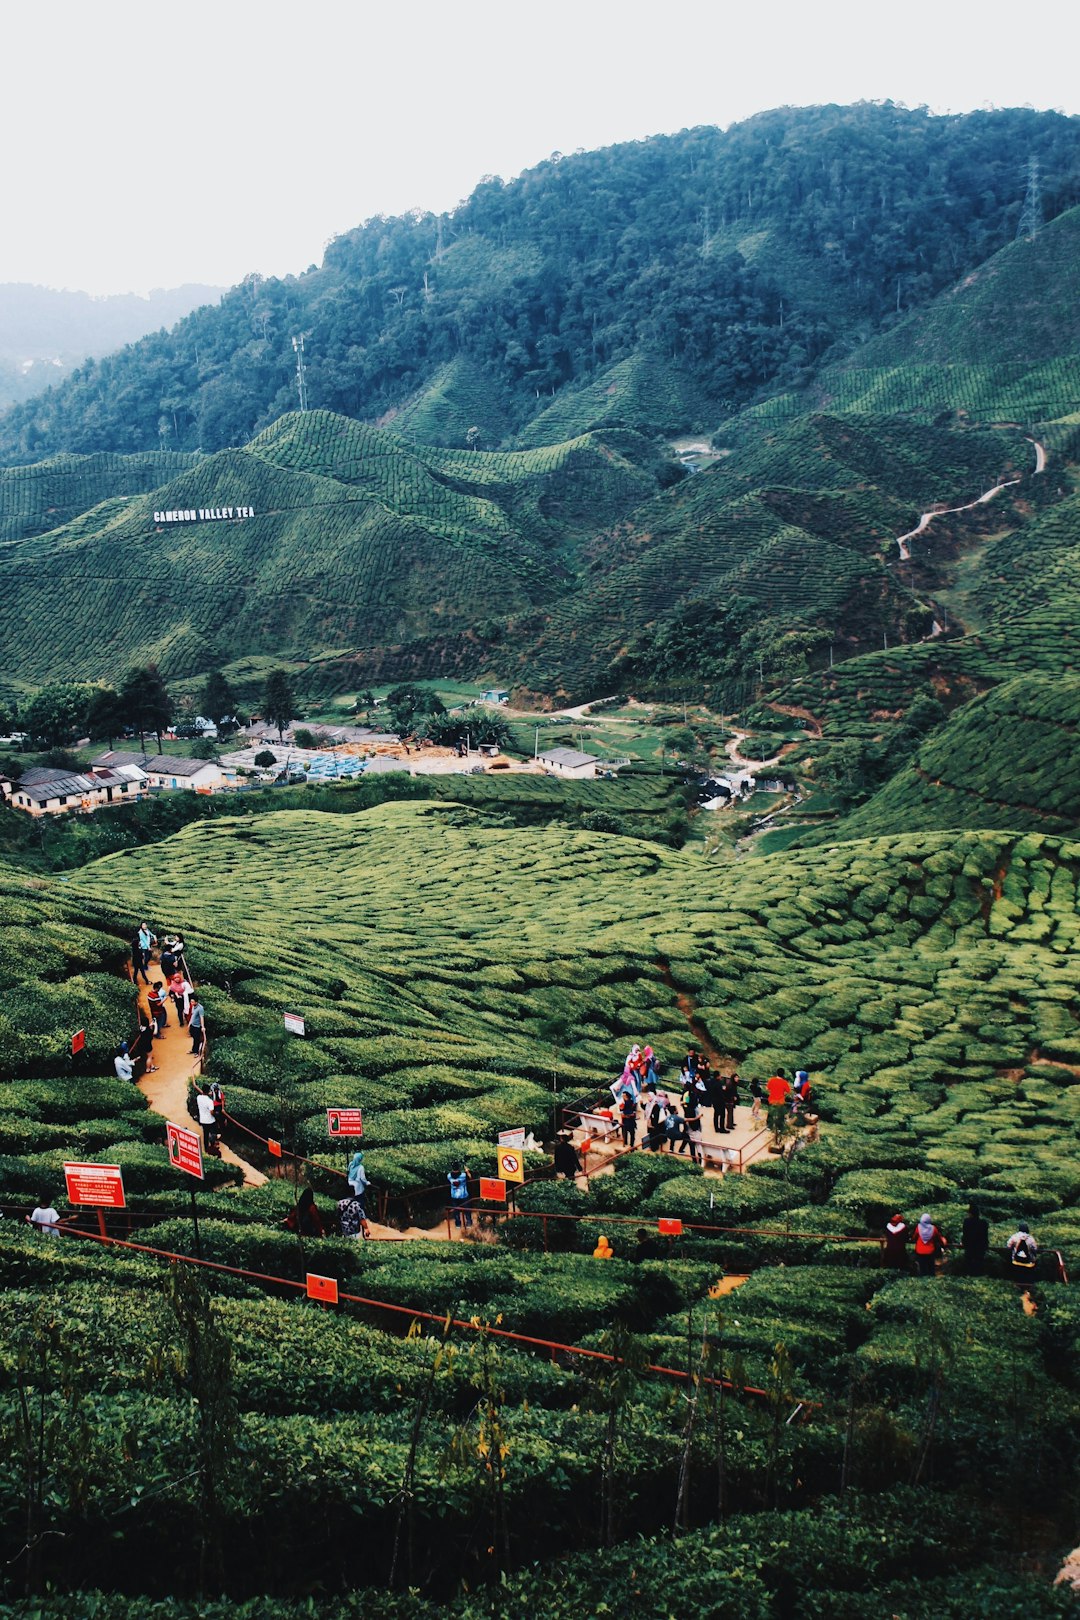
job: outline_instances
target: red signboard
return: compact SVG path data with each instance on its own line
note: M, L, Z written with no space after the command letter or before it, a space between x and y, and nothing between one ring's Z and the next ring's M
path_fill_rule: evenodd
M329 1303L338 1304L338 1284L336 1279L315 1274L306 1273L306 1290L308 1298Z
M115 1164L71 1163L65 1162L63 1166L66 1183L68 1201L72 1204L119 1208L126 1208L121 1167Z
M327 1128L329 1137L363 1137L362 1110L358 1108L327 1109Z
M74 1033L71 1039L71 1054L75 1055L84 1050L86 1041L86 1034L84 1029Z
M675 1218L659 1218L658 1223L658 1231L660 1235L673 1236L681 1235L683 1231L683 1223L681 1219Z
M506 1182L499 1178L487 1178L481 1177L479 1182L480 1196L482 1200L500 1202L505 1203L507 1199Z
M201 1180L204 1179L202 1152L202 1145L199 1133L191 1129L167 1122L167 1142L170 1161L173 1166Z
M278 1158L282 1157L282 1147L280 1142L273 1139L268 1139L267 1142L268 1151L270 1155Z

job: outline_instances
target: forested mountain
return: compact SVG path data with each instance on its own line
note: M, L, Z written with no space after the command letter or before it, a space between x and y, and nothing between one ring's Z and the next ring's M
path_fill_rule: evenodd
M0 406L31 398L63 379L88 356L107 354L155 330L170 327L197 307L216 302L224 288L190 284L168 289L154 289L145 297L131 293L95 297L81 291L62 290L23 283L0 284Z
M374 219L330 244L321 267L287 280L250 278L221 301L115 355L86 364L65 384L9 412L0 423L0 460L31 460L62 451L212 450L243 443L295 404L293 335L305 335L309 403L368 420L412 405L411 433L460 444L472 426L489 448L599 379L603 400L623 392L614 421L654 429L707 429L761 393L804 386L821 358L844 351L966 275L1015 236L1029 156L1041 163L1043 209L1048 219L1080 200L1080 120L1024 109L942 117L889 104L770 111L724 131L707 127L600 151L553 157L510 183L487 177L453 214ZM587 420L552 420L528 441L557 440L596 419L595 394L582 404Z

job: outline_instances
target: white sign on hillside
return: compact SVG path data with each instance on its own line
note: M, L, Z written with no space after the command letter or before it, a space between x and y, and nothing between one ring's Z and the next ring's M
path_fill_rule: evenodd
M153 519L155 524L187 523L191 522L244 519L254 517L254 507L242 506L241 507L219 508L181 509L154 512Z

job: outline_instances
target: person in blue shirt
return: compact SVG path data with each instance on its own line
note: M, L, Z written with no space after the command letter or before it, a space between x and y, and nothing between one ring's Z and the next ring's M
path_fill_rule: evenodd
M472 1226L472 1216L469 1210L468 1167L459 1163L447 1173L447 1179L450 1185L450 1195L454 1208L455 1225L459 1228Z

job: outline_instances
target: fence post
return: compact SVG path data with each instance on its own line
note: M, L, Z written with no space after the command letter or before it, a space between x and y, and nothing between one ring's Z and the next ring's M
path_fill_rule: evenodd
M545 1253L549 1252L548 1229L548 1219L546 1214L542 1214L542 1227L543 1247Z

